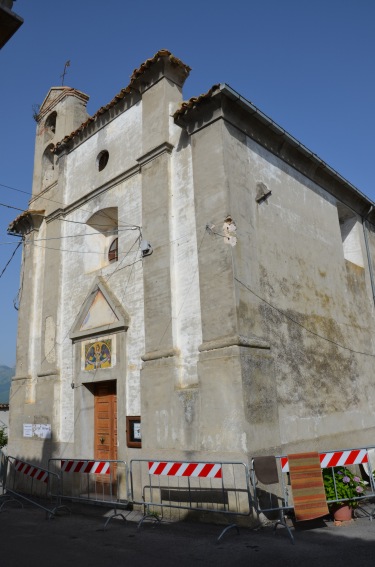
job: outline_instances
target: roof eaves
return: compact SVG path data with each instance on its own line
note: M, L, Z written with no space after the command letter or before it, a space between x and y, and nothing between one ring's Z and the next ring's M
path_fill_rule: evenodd
M43 217L44 219L45 214L45 210L36 210L30 209L24 211L13 220L8 226L7 233L10 234L17 235L23 232L20 230L22 222L29 221L34 217Z
M189 66L185 65L182 61L174 56L168 50L162 49L157 52L152 58L148 59L140 65L140 67L134 70L131 76L129 85L121 90L107 105L103 106L91 117L90 117L75 130L70 134L66 136L59 142L55 146L53 151L56 153L60 150L75 137L84 130L100 116L109 110L128 95L134 92L138 92L138 88L135 83L139 78L149 67L155 63L162 57L168 57L173 64L179 66L184 69L187 73L191 70Z
M328 174L339 182L345 185L359 197L367 201L370 205L375 206L374 202L320 158L270 118L249 101L243 97L228 85L223 83L212 86L207 93L190 99L186 102L182 103L173 116L175 120L187 114L193 109L201 105L217 94L222 93L229 98L238 104L252 115L256 115L257 119L274 132L284 138L289 145L295 147L299 152L313 161L320 169L325 169Z

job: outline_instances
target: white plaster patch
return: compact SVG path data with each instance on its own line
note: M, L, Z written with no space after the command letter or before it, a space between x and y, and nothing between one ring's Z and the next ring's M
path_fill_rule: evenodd
M237 228L235 223L229 216L224 223L223 226L223 230L224 242L232 246L232 247L236 245L237 241L236 232Z
M191 148L187 147L173 152L171 163L171 186L172 190L171 205L170 237L172 245L171 253L172 329L174 344L181 352L177 380L179 386L187 387L198 383L197 370L198 347L202 340L202 333L200 315L199 277L197 251L199 247L197 240L192 169ZM182 134L180 129L176 127L175 133L175 145L179 146L179 139ZM204 227L199 238L202 239L206 233Z
M246 433L244 431L241 435L241 447L243 452L246 453L248 452L247 437Z

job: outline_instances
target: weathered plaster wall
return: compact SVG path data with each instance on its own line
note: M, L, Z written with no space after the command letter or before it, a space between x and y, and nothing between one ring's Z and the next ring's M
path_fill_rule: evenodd
M372 379L374 336L374 308L361 218L319 186L246 135L252 130L242 107L243 128L236 127L234 105L226 109L232 124L222 118L219 98L203 120L187 132L175 124L172 116L181 99L181 89L171 80L157 76L154 83L141 80L137 97L105 114L60 152L53 182L32 204L46 211L47 221L32 236L39 247L25 249L25 290L20 319L17 375L12 386L13 409L10 421L19 454L44 460L53 444L22 439L22 423L43 419L52 424L54 455L89 456L93 451L93 395L89 385L98 381L117 380L119 458L127 460L132 456L197 459L245 459L255 453L331 448L373 443L375 394ZM125 312L128 328L108 333L116 346L116 364L111 368L86 372L82 367L81 338L71 338L72 329L98 277ZM105 255L102 236L86 223L102 209L118 210L119 261L109 264ZM142 451L125 448L125 415L142 415ZM109 152L108 165L98 172L97 157L103 149ZM150 241L154 254L142 258L140 247L141 239ZM34 195L39 195L42 171L37 163ZM256 202L261 187L270 193L264 201ZM43 136L35 154L41 157L46 143ZM374 258L375 238L370 231L371 254ZM74 115L82 105L80 101L71 108Z
M87 274L82 267L81 254L66 254L64 260L62 304L63 335L64 383L65 394L63 400L64 428L61 432L61 439L66 442L74 440L73 431L74 424L73 397L80 397L80 393L70 388L71 382L78 382L77 387L84 382L111 379L117 379L119 415L138 415L140 411L139 390L140 360L144 350L142 262L139 247L140 230L127 230L130 225L141 226L139 178L133 177L91 201L86 202L83 209L78 209L68 218L77 222L83 222L98 210L119 205L119 261ZM120 341L117 347L118 357L114 368L101 370L99 377L97 372L80 372L81 358L79 343L73 346L69 336L74 322L95 280L98 275L102 276L108 287L129 315L130 325L125 337L116 336ZM77 238L69 238L70 248L90 254L92 250L90 234L81 237L83 225L72 223L66 223L66 233L77 234ZM125 425L119 419L119 428L125 434ZM76 282L73 290L70 285L71 280ZM124 439L119 436L119 440L124 444Z
M142 154L142 142L141 135L142 121L141 104L139 103L117 116L101 129L75 148L73 152L69 153L66 159L66 173L64 193L65 202L69 204L77 201L91 191L107 184L112 184L114 179L131 168L137 165L136 159ZM108 164L102 171L98 171L97 157L102 150L107 150L109 154Z
M227 146L230 153L239 155L244 167L232 168L229 176L233 190L233 203L242 203L234 217L238 227L238 244L233 250L238 301L238 319L242 334L253 332L269 341L273 363L264 373L265 390L270 411L262 415L265 429L271 421L280 435L275 444L289 447L309 448L355 445L372 442L374 419L368 409L371 380L372 357L351 351L372 353L373 349L373 305L368 271L344 259L336 200L326 192L251 140L244 142L243 135L228 131ZM244 395L249 410L252 406L251 364L244 369ZM272 192L267 200L259 204L255 200L258 183L262 183ZM260 452L269 444L261 434L255 439L252 448ZM247 417L250 427L260 419L256 411L249 411ZM358 231L363 258L366 258L362 231ZM244 159L246 153L248 161L247 166Z

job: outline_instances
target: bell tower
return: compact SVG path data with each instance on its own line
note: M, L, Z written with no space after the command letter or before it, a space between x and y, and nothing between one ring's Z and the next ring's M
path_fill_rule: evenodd
M34 197L43 192L56 183L57 177L56 157L53 151L55 144L78 128L88 117L86 106L89 97L85 94L75 89L68 87L62 86L60 87L52 87L42 104L39 112L36 118L37 126L35 149L33 185L32 193Z

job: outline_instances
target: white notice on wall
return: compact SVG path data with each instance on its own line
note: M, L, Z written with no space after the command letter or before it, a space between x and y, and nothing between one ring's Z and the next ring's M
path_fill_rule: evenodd
M33 428L32 424L23 424L23 437L32 437L33 435Z
M141 440L141 424L139 423L134 423L134 430L133 428L134 436L134 440Z
M36 437L43 439L50 439L51 437L51 424L34 424L33 427L33 436Z
M31 438L36 437L42 439L51 439L51 424L23 424L23 437Z

